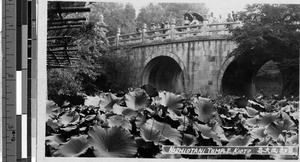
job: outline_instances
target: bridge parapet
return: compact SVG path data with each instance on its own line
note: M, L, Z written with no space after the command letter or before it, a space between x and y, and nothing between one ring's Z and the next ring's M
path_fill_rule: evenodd
M108 37L109 42L111 46L128 45L139 45L155 43L175 41L185 40L191 38L196 38L200 37L207 38L218 38L226 36L230 36L229 29L234 28L241 26L241 23L237 22L215 23L208 24L205 20L204 23L199 25L187 26L176 26L172 23L170 28L159 29L157 30L146 31L146 25L143 26L142 32L138 33L133 33L122 35L120 35L120 28L116 36Z

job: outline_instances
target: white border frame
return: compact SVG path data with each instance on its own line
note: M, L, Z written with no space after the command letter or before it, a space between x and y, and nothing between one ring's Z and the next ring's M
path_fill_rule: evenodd
M32 102L34 108L36 108L31 111L37 116L33 116L32 121L33 119L32 125L33 129L36 128L36 134L31 134L34 136L36 135L36 141L32 141L32 144L37 144L32 146L32 161L43 162L70 162L68 161L77 162L99 162L99 160L107 162L123 161L132 162L142 161L143 162L158 161L156 160L168 162L181 161L195 162L208 160L211 161L218 161L222 162L233 161L245 161L247 160L220 159L214 160L216 159L160 159L152 158L154 159L134 158L97 158L65 157L45 157L45 118L46 112L47 90L47 49L47 6L48 2L55 1L60 1L97 2L129 2L136 1L159 2L177 2L186 3L188 1L179 0L119 0L121 1L115 0L37 0L36 9L37 7L37 56L35 56L37 60L33 60L32 64L36 63L37 67L36 71L32 71L33 75L36 74L37 79L36 82L36 87L37 93L36 98L36 102ZM299 0L243 0L252 3L284 3L299 4ZM210 0L187 0L191 3L204 3ZM259 161L267 162L271 161L273 162L276 160L254 160ZM232 0L222 0L223 3L224 1L234 1ZM221 0L216 0L220 2Z
M36 63L37 68L36 75L37 80L36 83L36 88L37 92L36 99L36 121L35 121L37 126L36 129L36 150L32 151L36 153L36 161L45 161L45 125L41 124L46 122L45 119L46 112L47 92L47 37L47 5L48 1L46 0L37 0L36 9L37 18L36 16L37 23L36 30L37 28L37 51L36 58L37 58L36 62L32 62L32 63ZM33 160L34 162L34 157Z

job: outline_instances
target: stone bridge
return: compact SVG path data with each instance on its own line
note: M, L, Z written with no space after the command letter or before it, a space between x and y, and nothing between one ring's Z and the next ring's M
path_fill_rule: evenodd
M111 45L111 53L123 56L132 61L129 81L131 86L136 87L149 83L158 89L179 93L183 92L188 93L190 92L195 93L207 94L213 97L222 94L231 94L252 96L255 92L255 85L253 79L259 69L268 59L262 59L254 63L248 58L241 58L227 57L237 45L230 39L231 34L228 29L239 25L239 23L229 23L209 24L205 21L203 24L195 26L176 26L172 24L170 28L156 30L154 31L146 31L146 27L144 26L141 33L134 33L123 35L118 34L114 37L110 37L109 41Z

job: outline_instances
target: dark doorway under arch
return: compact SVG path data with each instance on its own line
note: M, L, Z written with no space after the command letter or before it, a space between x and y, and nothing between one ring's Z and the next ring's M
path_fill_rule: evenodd
M258 72L265 63L271 60L270 57L258 58L253 57L255 56L245 56L245 55L239 57L232 61L226 69L223 76L221 86L221 90L223 95L231 95L246 96L251 97L255 95L259 92L256 87L256 76Z
M173 58L166 56L160 56L151 60L146 66L144 70L143 77L143 84L150 84L159 90L163 90L176 93L180 93L184 92L184 77L182 68L179 65Z
M269 97L273 95L280 95L282 92L283 82L281 73L278 66L277 67L277 63L272 60L267 62L260 68L255 77L255 81L256 91L263 95L267 97Z

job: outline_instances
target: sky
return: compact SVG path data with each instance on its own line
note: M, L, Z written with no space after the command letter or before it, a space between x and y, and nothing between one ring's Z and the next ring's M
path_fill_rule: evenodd
M139 11L142 7L148 6L147 5L151 2L155 3L162 2L168 2L191 3L205 3L206 5L210 10L209 12L214 12L214 15L218 15L221 14L225 16L228 13L232 11L241 11L247 3L244 3L250 0L98 0L99 1L106 1L121 2L125 3L129 2L133 5L136 10L137 15ZM57 0L60 1L86 1L84 0ZM2 31L2 19L0 19L0 31ZM2 6L2 0L0 2L0 6ZM0 12L0 17L2 17L2 12ZM2 7L0 7L0 11L2 11ZM96 0L89 0L92 1L98 1ZM265 0L261 0L259 1L263 1Z
M169 2L188 3L205 3L205 5L209 8L209 12L213 12L215 16L216 15L220 15L221 14L225 16L226 15L232 11L236 11L235 12L244 10L246 4L261 3L288 3L299 4L300 0L120 0L125 3L129 2L133 5L137 12L143 7L150 3L151 2L156 3L165 2Z
M161 2L166 2L191 3L205 3L205 5L209 8L209 12L213 12L215 16L216 15L220 15L220 14L225 16L232 11L236 11L235 12L244 10L246 4L253 3L285 3L300 4L300 0L88 0L91 1L106 1L121 2L125 3L129 2L133 5L137 12L136 12L138 15L139 10L143 7L147 6L150 2L156 3ZM2 17L2 0L0 2L0 17ZM84 0L56 0L59 1L86 1ZM0 19L0 31L2 31L2 19Z
M283 3L300 4L300 0L100 0L104 1L124 2L124 3L128 2L132 3L137 12L143 7L147 6L150 2L156 3L161 2L176 2L187 3L185 2L194 3L205 3L208 8L209 8L209 12L213 12L215 16L220 14L225 15L230 12L233 11L237 12L238 11L242 11L248 2L249 3ZM4 0L0 0L0 31L2 31L2 1ZM0 37L0 57L2 57L1 52L2 52L1 47L1 43L2 41ZM84 0L66 0L69 1L86 1ZM0 158L1 156L1 147L0 149ZM67 1L65 0L56 0L59 1ZM98 1L96 0L89 0L92 1ZM0 140L1 145L1 141L2 137ZM0 115L2 114L0 111ZM0 127L1 129L1 124Z
M228 12L234 11L239 11L243 10L246 5L245 1L238 0L240 1L234 0L213 0L207 1L203 0L193 1L194 0L184 1L173 0L171 1L158 1L161 2L182 2L201 3L205 3L206 6L210 9L209 12L214 12L215 15L220 15L218 14L227 15ZM144 1L138 0L133 0L129 2L132 3L138 14L139 9L145 6L147 6L148 3L152 1L148 0L149 1L145 0ZM156 0L152 0L155 4Z

